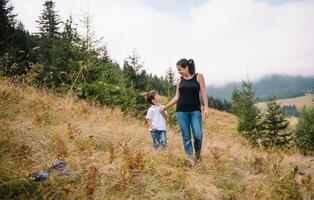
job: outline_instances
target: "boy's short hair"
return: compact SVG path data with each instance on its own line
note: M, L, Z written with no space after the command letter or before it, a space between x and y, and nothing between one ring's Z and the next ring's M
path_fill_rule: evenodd
M147 95L147 99L146 97L147 102L153 105L154 105L152 101L153 100L155 99L155 95L158 94L158 91L154 90L152 90L148 92Z

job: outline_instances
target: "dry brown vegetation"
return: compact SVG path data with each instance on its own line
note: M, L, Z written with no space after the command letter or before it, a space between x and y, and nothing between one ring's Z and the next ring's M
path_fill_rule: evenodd
M307 94L307 95L299 97L284 99L279 99L275 101L277 102L282 106L295 105L298 110L303 110L301 109L305 106L309 106L312 105L313 100L314 96L310 94ZM266 102L261 102L256 104L261 109L266 109Z
M236 132L237 120L233 115L215 110L210 110L210 116L204 123L204 136L202 156L202 160L193 167L187 165L179 133L176 129L169 129L167 133L168 143L167 149L163 151L156 151L152 148L150 135L144 122L125 115L118 109L110 109L87 103L72 96L58 96L21 84L14 84L9 79L0 78L0 199L162 199L310 199L314 197L314 161L309 157L302 156L295 148L284 152L273 149L266 151L260 148L252 148L247 141ZM72 170L72 174L68 176L58 176L52 173L45 184L34 182L30 177L31 172L42 171L59 159L63 160Z

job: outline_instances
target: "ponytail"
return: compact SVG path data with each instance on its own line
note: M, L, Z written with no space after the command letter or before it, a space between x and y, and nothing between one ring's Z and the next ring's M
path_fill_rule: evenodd
M180 59L177 63L177 65L182 66L180 67L184 68L188 67L189 73L192 75L196 74L195 73L195 67L194 60L192 59L186 60L188 59L182 58L184 59Z
M192 75L196 74L195 73L195 67L194 60L193 59L189 59L188 61L189 73Z

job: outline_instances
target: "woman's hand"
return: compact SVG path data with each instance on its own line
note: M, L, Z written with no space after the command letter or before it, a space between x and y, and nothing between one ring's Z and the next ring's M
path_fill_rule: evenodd
M202 74L198 73L197 75L197 79L199 83L200 87L201 94L205 109L204 108L203 116L205 120L208 117L209 113L208 102L208 98L205 86L205 82L204 78Z
M165 108L166 107L162 106L159 112L161 113L165 120L167 120L168 116L167 111L166 113Z
M160 110L161 114L163 112L165 112L165 106L162 106Z
M203 112L204 118L205 120L209 115L209 109L207 108L205 108Z

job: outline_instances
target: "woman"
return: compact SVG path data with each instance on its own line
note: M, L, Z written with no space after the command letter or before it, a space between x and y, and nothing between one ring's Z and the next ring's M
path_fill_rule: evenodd
M208 117L209 110L208 105L208 99L205 88L205 83L203 75L199 73L195 73L195 68L194 61L191 59L188 60L184 58L177 62L177 67L178 73L182 76L177 79L176 84L176 93L174 97L162 110L163 111L167 110L172 106L177 103L176 112L176 118L180 126L183 142L185 152L189 158L196 161L200 159L203 135L202 130L202 119L200 98L200 94L205 105L204 112L204 118ZM195 156L193 156L193 150L191 138L191 128L193 135Z

